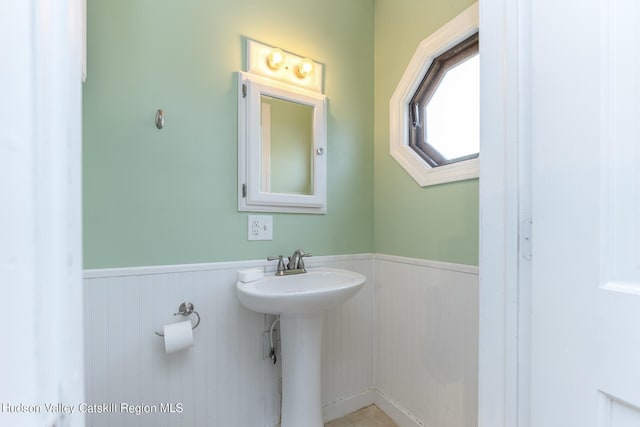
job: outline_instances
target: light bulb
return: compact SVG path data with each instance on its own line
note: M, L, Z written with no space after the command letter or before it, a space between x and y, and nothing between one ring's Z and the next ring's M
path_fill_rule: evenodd
M267 57L267 63L268 67L272 70L276 70L280 68L284 63L285 59L285 55L283 51L277 48L272 48Z
M305 58L301 60L296 69L296 73L298 77L302 79L313 74L314 70L314 64L312 60L308 58Z

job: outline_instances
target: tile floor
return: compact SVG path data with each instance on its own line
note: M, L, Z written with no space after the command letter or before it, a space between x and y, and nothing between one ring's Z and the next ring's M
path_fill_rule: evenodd
M383 412L374 405L371 405L338 419L332 421L326 424L325 427L397 427L397 425Z

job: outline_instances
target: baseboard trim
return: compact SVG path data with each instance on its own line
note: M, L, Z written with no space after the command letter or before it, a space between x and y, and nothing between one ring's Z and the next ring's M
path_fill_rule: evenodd
M374 403L374 390L372 388L328 404L322 407L324 422L328 422L342 417Z
M395 422L400 427L426 427L423 423L386 396L379 390L374 390L374 404Z

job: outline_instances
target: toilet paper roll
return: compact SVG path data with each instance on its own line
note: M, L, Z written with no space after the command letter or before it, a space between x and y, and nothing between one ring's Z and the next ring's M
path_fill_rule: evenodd
M194 345L192 324L190 320L186 320L180 322L169 324L164 326L164 337L166 354L168 354L180 351L190 347Z

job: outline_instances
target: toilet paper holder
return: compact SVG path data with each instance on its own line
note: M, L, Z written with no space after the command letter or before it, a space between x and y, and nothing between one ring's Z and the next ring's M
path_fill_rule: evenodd
M179 307L178 312L172 314L175 316L179 315L186 316L193 314L197 315L197 320L195 324L191 326L193 331L199 325L201 320L200 316L197 311L194 310L194 305L190 302L183 302ZM164 337L164 334L157 332L154 333L160 337Z

